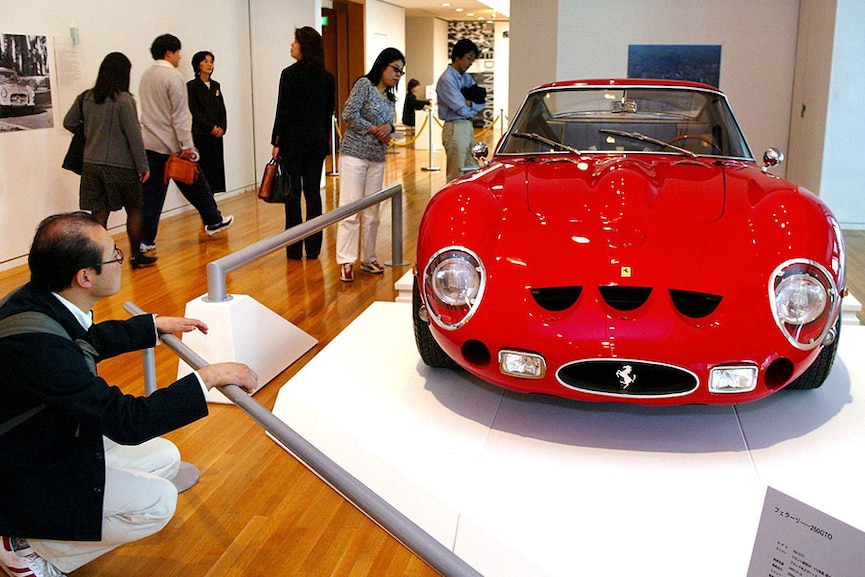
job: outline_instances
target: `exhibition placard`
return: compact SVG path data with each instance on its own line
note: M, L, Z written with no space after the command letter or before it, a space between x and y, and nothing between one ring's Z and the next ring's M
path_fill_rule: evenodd
M747 577L855 577L861 575L865 562L865 533L785 494L768 486Z

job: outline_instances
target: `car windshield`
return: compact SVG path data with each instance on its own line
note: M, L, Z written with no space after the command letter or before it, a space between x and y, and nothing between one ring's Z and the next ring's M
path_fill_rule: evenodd
M14 71L10 70L0 70L0 83L14 83L18 81L17 75Z
M508 131L498 152L502 154L622 153L680 154L692 156L720 156L754 160L724 96L711 91L684 87L633 87L577 86L540 90L530 94Z

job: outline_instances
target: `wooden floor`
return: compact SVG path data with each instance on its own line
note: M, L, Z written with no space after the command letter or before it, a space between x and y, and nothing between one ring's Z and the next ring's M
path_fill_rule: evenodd
M185 460L201 468L201 482L179 497L177 515L162 532L140 542L119 548L73 573L74 577L121 576L199 577L252 576L345 576L349 577L434 576L435 572L364 516L266 436L262 429L235 406L211 405L210 416L167 436L179 445ZM228 275L228 292L251 296L319 340L319 344L256 394L255 399L272 409L280 383L285 382L374 300L394 300L394 284L410 267L387 268L383 276L357 272L355 283L340 283L334 257L335 229L326 230L324 247L318 261L291 261L280 251ZM167 315L183 315L186 303L207 292L205 264L282 230L282 207L265 205L251 192L219 201L222 212L236 215L236 224L226 233L207 238L195 211L163 218L158 239L158 267L132 271L125 265L122 292L101 302L94 311L97 320L128 317L122 305L130 300L146 311ZM397 147L387 160L385 185L402 182L404 189L404 259L413 262L418 221L428 200L444 183L444 171L422 171L429 163L429 152ZM137 355L101 362L100 375L130 394L143 395L141 363ZM847 232L849 286L853 294L865 297L865 231ZM157 347L157 381L164 385L176 379L177 359L166 347ZM384 204L378 244L380 261L390 260L390 202ZM25 265L0 273L0 295L28 280ZM346 367L346 378L363 371L375 371L386 359L370 358L364 366ZM328 177L326 208L333 207L337 178ZM124 233L116 233L118 244L127 254L128 243ZM435 163L444 167L443 153L436 153Z

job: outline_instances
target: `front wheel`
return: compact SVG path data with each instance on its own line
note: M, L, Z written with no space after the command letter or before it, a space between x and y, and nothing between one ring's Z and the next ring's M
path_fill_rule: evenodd
M813 363L795 380L789 384L786 388L799 390L814 389L819 388L824 382L828 376L834 363L840 339L841 323L841 317L840 314L834 328L835 334L834 342L828 345L824 346Z
M429 366L440 368L456 368L457 364L447 355L433 337L429 327L429 322L421 318L421 310L424 305L420 296L418 279L415 275L413 283L413 289L412 304L414 333L417 349L424 363Z

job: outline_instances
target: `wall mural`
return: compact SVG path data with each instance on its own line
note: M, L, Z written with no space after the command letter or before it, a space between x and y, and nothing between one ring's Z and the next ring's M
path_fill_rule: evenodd
M721 53L721 45L630 45L628 51L628 78L674 79L701 82L719 88Z
M495 118L494 104L494 58L495 26L494 22L461 21L451 21L448 26L448 52L449 58L453 47L459 39L466 38L473 40L481 52L470 73L477 84L485 88L487 92L486 108L472 120L475 128L484 128L493 122Z
M10 34L0 34L0 133L5 132L54 127L53 121L47 37L41 36Z

